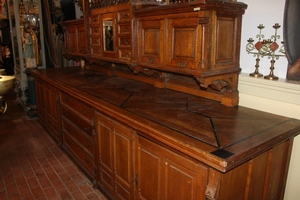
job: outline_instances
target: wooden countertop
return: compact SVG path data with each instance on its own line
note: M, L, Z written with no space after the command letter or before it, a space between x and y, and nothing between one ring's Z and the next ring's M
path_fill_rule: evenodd
M72 68L49 69L43 70L32 70L33 75L76 97L86 103L91 105L96 109L135 129L138 134L153 138L189 156L221 171L225 172L258 155L276 145L300 133L300 121L298 120L276 115L239 106L231 108L223 106L218 102L167 89L160 89L148 84L120 77L109 76L95 71L72 67Z

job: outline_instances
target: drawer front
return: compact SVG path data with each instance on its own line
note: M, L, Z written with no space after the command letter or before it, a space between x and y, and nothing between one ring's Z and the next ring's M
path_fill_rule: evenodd
M129 49L119 49L119 58L129 60L131 59L131 50Z
M94 55L101 55L101 50L100 46L91 46L91 54Z
M90 38L91 45L100 45L100 39L97 35L97 37L95 37L94 36Z
M90 124L77 117L77 116L65 108L63 106L61 110L64 118L69 120L72 123L82 130L85 133L92 137L94 137L94 127Z
M82 147L87 152L92 156L94 155L95 147L94 142L90 139L83 133L73 125L66 120L64 118L62 121L62 127L64 134L68 134L70 136L79 143Z
M93 34L98 35L100 34L100 28L101 27L97 26L94 25L93 27L92 25L90 29L91 31L92 36Z
M73 110L81 116L79 117L83 117L83 118L88 120L88 121L92 122L93 118L93 112L92 108L84 104L64 93L61 93L61 98L62 104L71 109L75 109L77 110Z
M63 137L64 143L69 149L78 159L93 175L94 173L94 163L93 159L86 155L84 152L76 143L71 137L66 134L64 134L64 139Z
M119 46L122 47L130 47L131 45L131 41L130 37L124 37L123 39L123 37L119 39Z
M130 24L120 24L119 27L119 34L121 35L122 34L126 34L127 35L131 33L130 28Z
M90 17L90 20L91 24L99 24L100 20L99 19L99 15L97 14L93 15Z
M122 22L120 23L125 22L130 22L131 18L130 11L128 10L121 10L123 11L119 11L118 14L118 22Z

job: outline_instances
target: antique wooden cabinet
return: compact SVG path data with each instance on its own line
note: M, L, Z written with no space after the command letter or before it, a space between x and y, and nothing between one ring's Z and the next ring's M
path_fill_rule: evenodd
M86 57L87 51L87 41L86 32L83 19L79 19L75 20L70 20L65 22L66 31L65 32L65 40L66 48L64 54L65 57L69 59L82 59Z
M35 87L37 91L41 90L39 85L51 85L58 93L59 116L62 120L58 132L63 148L101 191L110 199L161 199L228 200L279 199L283 198L285 185L293 139L300 131L300 121L238 106L238 95L237 86L239 69L239 58L241 19L246 8L246 4L228 0L202 0L190 2L168 1L126 1L84 1L84 20L67 23L66 42L67 48L66 57L84 59L86 63L85 67L41 70L35 70L31 73L41 83ZM80 38L86 33L86 53L80 52ZM39 102L42 115L41 122L47 125L48 121L43 119L43 114L48 109L43 102ZM50 96L45 99L39 96L44 92L37 94L38 101L54 101Z
M100 71L104 68L112 74L149 83L161 88L167 88L207 98L216 100L227 106L233 106L238 105L238 75L240 71L239 62L240 38L241 33L242 17L247 5L243 3L227 0L223 1L213 0L201 0L191 2L167 1L124 1L120 2L110 1L100 1L84 2L84 24L66 23L66 42L67 50L64 55L69 59L84 58L89 66ZM87 46L87 51L84 55L76 50L80 40L75 33L77 28L86 30Z
M272 199L283 199L285 185L294 136L300 133L300 121L255 110L238 106L233 108L224 106L215 101L163 88L157 88L150 84L115 76L92 70L79 68L63 68L59 69L36 70L32 72L38 83L36 87L38 104L41 111L41 121L52 136L52 120L44 120L43 114L50 108L41 102L47 102L60 108L57 124L58 129L58 138L62 138L62 147L93 183L99 189L110 199L202 199L235 200ZM46 86L56 92L56 99L46 94L40 89Z

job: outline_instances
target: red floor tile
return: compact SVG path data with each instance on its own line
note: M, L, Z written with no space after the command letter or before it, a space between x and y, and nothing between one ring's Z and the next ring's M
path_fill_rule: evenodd
M14 100L7 102L9 107L6 113L0 116L1 123L0 124L0 200L12 200L16 199L29 200L50 200L73 199L85 200L88 199L106 199L99 190L93 188L91 183L80 171L64 152L59 149L57 145L40 124L37 119L31 119L26 115L21 107Z

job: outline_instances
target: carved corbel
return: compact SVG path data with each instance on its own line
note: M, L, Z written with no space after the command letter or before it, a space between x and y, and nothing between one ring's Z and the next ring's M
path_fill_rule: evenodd
M200 84L200 87L208 89L207 88L209 87L214 90L219 91L225 91L229 92L232 91L231 84L232 81L230 81L222 79L206 78L202 78L196 77L197 82Z
M195 77L198 83L200 84L200 88L210 88L221 93L219 95L221 99L221 104L225 105L230 107L238 105L239 99L238 95L239 95L237 88L237 83L235 76L231 76L229 77L209 77L205 78Z
M135 66L132 65L128 67L134 72L132 73L137 74L141 73L145 75L150 77L151 76L154 74L158 74L160 78L161 76L162 78L162 72L157 71L152 69L146 68L139 66Z

